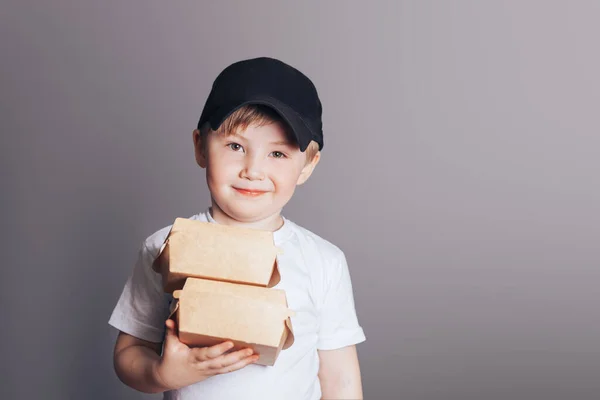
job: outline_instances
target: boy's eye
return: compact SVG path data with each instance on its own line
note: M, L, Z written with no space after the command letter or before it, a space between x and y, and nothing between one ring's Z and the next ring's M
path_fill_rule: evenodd
M230 148L234 151L239 151L243 149L242 146L237 143L231 143L227 145Z
M274 158L284 158L285 156L285 154L282 154L284 153L277 151L275 151L271 153Z

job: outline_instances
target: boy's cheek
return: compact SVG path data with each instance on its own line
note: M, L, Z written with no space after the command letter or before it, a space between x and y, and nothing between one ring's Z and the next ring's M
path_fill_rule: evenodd
M217 155L215 157L209 158L209 162L208 164L210 168L210 173L217 175L224 175L231 174L235 169L237 164L235 160L230 158L225 155L221 156Z

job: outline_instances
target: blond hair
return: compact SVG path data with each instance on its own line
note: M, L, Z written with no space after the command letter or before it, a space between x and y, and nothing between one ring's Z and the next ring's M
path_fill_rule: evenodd
M246 130L250 125L261 126L278 123L284 128L287 137L295 141L293 133L288 125L274 110L269 107L261 105L244 105L228 116L215 132L218 134L230 135L235 133L239 130ZM305 151L307 163L311 161L319 151L319 146L317 142L311 140ZM200 133L203 138L211 131L210 125L206 122L200 130Z

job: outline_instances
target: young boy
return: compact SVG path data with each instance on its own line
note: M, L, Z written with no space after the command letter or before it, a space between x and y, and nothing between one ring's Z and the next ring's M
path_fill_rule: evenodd
M283 217L281 211L291 198L296 187L308 179L319 161L323 143L320 101L313 83L295 68L273 58L256 58L235 63L224 69L214 82L193 137L196 162L206 171L206 178L211 197L211 207L189 219L273 231L275 244L284 251L278 258L281 280L276 288L285 290L289 307L297 313L292 319L295 341L291 347L281 352L273 367L254 364L257 358L249 348L229 353L230 341L206 348L191 348L178 341L174 322L168 319L171 296L163 292L160 275L153 271L152 264L170 229L166 227L149 236L141 247L138 260L108 323L120 331L114 350L114 364L117 375L126 384L140 391L151 393L164 392L164 399L233 400L272 400L362 399L362 384L355 345L366 339L357 320L349 271L343 252L332 244Z

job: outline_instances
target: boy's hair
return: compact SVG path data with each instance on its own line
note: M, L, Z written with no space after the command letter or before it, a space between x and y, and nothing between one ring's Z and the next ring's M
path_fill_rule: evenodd
M220 134L229 135L238 131L247 129L250 125L263 126L275 123L279 123L285 131L287 138L294 142L294 136L288 124L281 118L279 114L269 107L256 104L251 104L240 107L236 110L228 117L224 121L214 133ZM306 157L306 162L309 163L319 151L319 145L316 141L311 141L305 151ZM200 130L201 137L204 139L211 130L209 123L204 123Z

